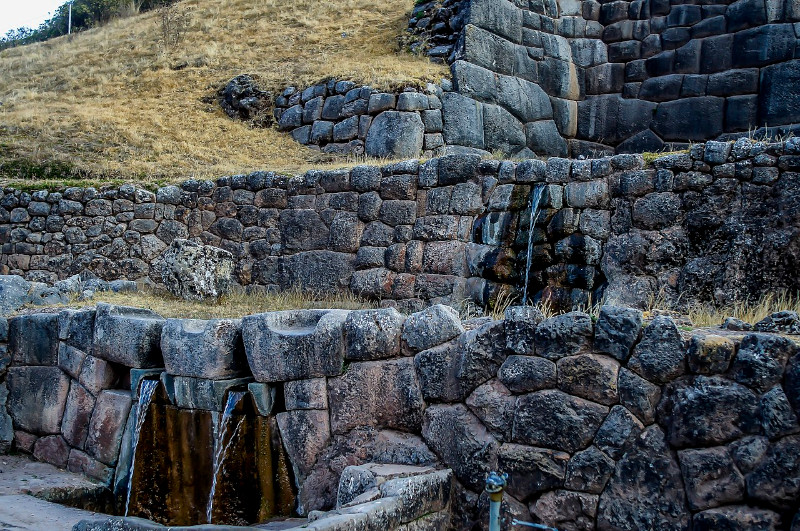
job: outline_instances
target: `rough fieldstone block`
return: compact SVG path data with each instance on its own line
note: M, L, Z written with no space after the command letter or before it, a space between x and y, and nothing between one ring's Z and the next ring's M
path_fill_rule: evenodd
M259 382L277 382L326 376L337 376L342 370L344 354L344 346L342 331L348 312L337 310L301 310L261 314L245 317L242 321L242 333L245 349L252 373Z
M470 409L492 432L500 434L500 438L506 440L510 438L512 432L514 407L516 400L505 386L496 379L492 379L476 388L474 392L468 397L465 403Z
M567 464L564 486L570 489L597 494L602 492L615 467L614 460L594 446L590 446L588 449L575 453Z
M241 338L241 321L226 319L205 320L187 319L169 319L164 323L161 339L161 348L167 372L172 375L219 380L241 376L249 373L248 367Z
M563 358L558 361L558 385L561 390L567 393L594 401L606 405L612 405L618 401L618 386L617 382L620 365L617 361L604 356L592 354L583 354Z
M764 434L771 439L773 439L794 433L800 432L800 427L797 416L794 412L783 390L779 385L762 395L760 402L761 410L761 423Z
M594 522L597 512L598 496L584 493L565 490L555 490L544 494L534 503L530 504L530 513L535 516L537 520L548 526L558 526L563 529L585 529L588 522Z
M524 355L533 354L534 350L534 341L535 331L538 325L544 320L544 316L539 309L531 306L513 306L506 309L504 313L504 321L506 337L506 347L516 353Z
M632 348L639 337L642 323L642 311L635 309L605 305L601 307L600 314L595 326L594 349L600 353L606 353L618 360L624 362L628 359Z
M331 378L328 383L331 418L331 429L333 433L343 434L358 426L372 426L414 432L420 429L425 404L416 377L413 361L409 358L394 360L352 363L342 376Z
M64 438L70 445L76 448L83 449L88 433L90 421L95 405L96 400L91 394L77 382L73 381L70 386L69 392L61 426L61 431Z
M364 361L398 356L401 348L401 335L403 323L406 319L395 309L390 309L353 311L348 316L344 324L345 348L345 359Z
M309 409L328 410L328 399L326 382L326 378L314 378L316 379L300 380L284 383L284 397L287 410Z
M646 379L658 383L666 383L685 373L686 369L686 348L682 337L674 321L668 317L658 316L644 330L641 339L628 363L627 367Z
M120 445L123 435L132 403L130 393L126 391L112 390L114 391L104 391L98 396L89 426L88 436L86 440L86 452L96 459L110 466L115 465L118 457Z
M735 349L735 344L731 339L715 335L694 335L689 343L688 356L689 369L696 374L706 374L723 373L727 370L734 355Z
M459 481L475 491L484 488L486 476L490 470L496 469L497 461L498 443L479 420L462 404L454 405L437 405L429 407L425 410L422 434L425 441L429 446L455 474Z
M624 455L600 497L598 508L597 526L599 530L624 529L641 529L655 526L665 529L688 529L691 514L686 505L680 470L659 426L651 426L642 433L631 450ZM631 484L637 485L637 489L631 489Z
M607 407L555 390L544 390L521 396L518 400L515 412L513 441L519 443L567 451L571 453L587 447L592 440L608 411Z
M732 531L744 529L771 531L777 531L780 527L781 518L778 514L770 510L754 508L746 505L732 505L703 511L694 515L692 523L694 531Z
M17 365L43 365L52 366L58 364L58 314L33 314L13 318L9 320L9 349L13 362Z
M540 323L536 330L534 339L536 354L545 358L555 361L563 357L576 354L590 347L591 339L593 332L593 324L589 315L581 312L571 312L566 314L550 318Z
M731 377L736 381L744 384L763 393L781 380L787 362L798 350L797 345L787 338L770 334L748 334L742 341L731 368Z
M644 428L643 424L629 411L623 406L618 405L613 407L603 423L596 433L594 441L595 445L606 454L616 460L620 459L636 438L641 433Z
M276 418L282 440L290 459L294 473L296 484L301 485L312 471L318 457L327 446L330 439L330 428L328 412L319 410L295 410L277 414Z
M793 508L800 493L800 486L796 479L800 473L800 436L795 435L783 438L770 446L764 457L754 470L746 478L747 492L749 497L783 510Z
M667 427L670 444L678 448L726 443L747 434L756 433L761 429L759 415L759 401L756 395L744 386L719 377L698 376L691 381L677 381L665 388L659 410Z
M60 433L61 422L69 390L70 380L58 367L11 367L7 374L8 395L7 404L8 411L14 421L15 427L35 434L43 435Z
M565 452L513 444L503 444L498 450L498 468L509 474L507 491L518 499L525 499L535 494L562 486L569 457Z
M532 356L511 355L505 361L498 372L498 377L503 384L514 393L527 393L557 387L557 368L555 363L543 358Z
M457 312L451 307L438 304L413 314L407 318L403 326L402 338L413 351L422 351L444 343L465 332Z
M419 156L423 146L425 128L419 113L411 112L385 111L377 116L373 121L367 133L365 144L366 154L373 157L398 158L411 158Z
M161 316L148 310L98 303L95 324L93 354L100 358L134 368L154 368L163 366L160 348L161 333L164 320Z

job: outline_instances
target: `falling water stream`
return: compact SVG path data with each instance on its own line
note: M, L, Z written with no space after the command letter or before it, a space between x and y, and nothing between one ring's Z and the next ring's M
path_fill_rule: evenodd
M244 418L240 419L226 444L225 437L230 419L238 403L243 399L246 394L245 392L230 392L221 419L216 424L212 476L212 483L207 505L206 515L209 525L212 521L213 503L216 490L218 477L224 470L224 464L225 456L232 443L236 437L241 427Z
M528 301L528 292L529 278L531 267L533 244L533 236L534 228L539 212L539 206L543 192L546 186L542 184L538 184L533 189L531 193L529 205L530 209L530 219L528 233L528 238L525 279L523 290L522 306L526 305Z
M155 392L160 382L159 380L143 380L140 385L138 407L137 405L136 422L132 438L132 446L131 463L127 489L125 509L125 516L128 516L129 506L135 467L136 451L140 437L141 430L147 415L147 412L151 403Z

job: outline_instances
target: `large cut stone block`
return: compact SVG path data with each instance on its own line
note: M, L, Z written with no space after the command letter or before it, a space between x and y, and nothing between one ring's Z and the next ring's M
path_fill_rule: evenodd
M300 487L311 472L320 454L326 447L330 439L330 430L329 417L327 411L315 410L295 410L275 415L282 440L292 465L296 482Z
M94 410L96 400L87 390L76 381L72 381L61 426L62 435L67 442L73 447L83 449L88 434L88 430L93 410Z
M111 390L104 391L98 396L89 426L89 430L85 445L87 453L104 464L112 466L116 463L123 435L132 403L129 391Z
M249 370L241 337L241 321L229 319L199 320L190 319L168 319L164 325L161 338L161 348L167 372L173 375L216 380L227 379L248 374Z
M246 387L253 379L247 378L224 380L214 380L177 376L173 378L175 403L179 408L188 409L199 409L209 411L223 411L226 403L226 396L229 390Z
M353 311L349 314L345 323L346 358L353 360L370 360L395 357L400 353L402 325L405 319L396 309L388 308L389 309Z
M446 342L464 332L457 312L449 306L438 304L416 313L412 314L405 322L403 327L402 338L412 350L419 351L428 349Z
M332 433L345 433L358 426L372 426L415 432L419 430L422 422L422 415L425 405L414 368L413 360L408 358L394 360L357 363L352 363L343 375L329 380L328 385L329 389Z
M87 353L91 353L93 342L94 326L96 311L92 309L75 310L69 309L63 311L58 314L59 331L58 334L60 339L70 346Z
M11 367L7 375L7 383L9 391L7 406L9 413L13 419L15 427L33 433L43 435L60 433L62 417L69 391L70 379L58 367Z
M335 376L341 373L344 357L343 327L349 312L340 310L300 310L260 314L246 317L242 321L242 334L248 361L255 379L261 382L278 382L327 376Z
M376 117L368 130L365 142L365 148L367 155L374 157L395 158L411 158L418 157L422 150L424 137L424 125L418 112L410 112L386 111Z
M43 437L37 440L34 446L33 456L38 460L63 468L67 466L70 451L70 447L60 435L50 435L52 436Z
M142 309L98 303L95 324L94 355L109 361L135 368L151 368L164 367L160 349L160 341L164 319L156 313Z
M15 365L56 365L58 361L58 314L33 314L16 317L9 320L9 352Z

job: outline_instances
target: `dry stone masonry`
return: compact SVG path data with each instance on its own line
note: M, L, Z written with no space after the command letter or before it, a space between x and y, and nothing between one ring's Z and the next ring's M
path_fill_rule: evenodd
M158 379L165 395L181 411L222 411L228 390L246 389L261 415L273 416L290 463L299 514L310 515L309 529L471 529L486 522L488 506L482 485L489 470L504 470L510 477L503 505L504 519L517 518L563 529L589 530L790 529L800 516L800 350L796 336L719 329L683 331L669 316L646 321L636 309L604 306L596 317L576 312L546 319L533 307L510 307L502 321L483 318L462 322L450 307L436 305L406 317L392 309L350 311L308 310L251 315L241 320L165 320L144 310L98 304L98 308L31 314L4 319L0 422L3 447L33 454L36 458L89 475L124 493L130 464L130 438L141 378ZM115 519L75 529L151 529L144 521ZM789 323L790 316L780 314L771 319Z
M425 161L411 160L381 166L358 166L351 169L314 171L293 177L263 172L164 186L154 193L131 185L67 189L62 192L3 190L0 199L0 264L4 272L54 284L80 273L114 289L148 277L187 296L218 295L228 289L231 283L284 289L298 286L319 291L345 290L409 310L433 303L460 305L468 299L484 307L506 290L521 290L526 270L532 191L542 192L531 240L529 294L566 309L600 299L641 308L657 296L674 305L695 300L721 303L754 298L772 290L800 291L800 140L770 143L741 139L735 142L697 144L688 152L664 156L647 165L639 154L580 160L557 158L517 162L482 159L476 154L453 154ZM34 288L10 281L1 288L19 294L17 309ZM36 284L40 299L65 297L59 290Z

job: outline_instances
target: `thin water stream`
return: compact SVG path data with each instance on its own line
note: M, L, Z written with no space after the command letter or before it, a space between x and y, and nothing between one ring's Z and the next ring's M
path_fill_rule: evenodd
M232 414L238 404L245 396L246 392L230 392L221 418L216 424L212 476L212 482L206 511L207 523L212 523L213 504L219 475L224 472L224 467L225 457L230 447L241 428L244 417L240 418L232 434L226 444L225 439Z
M533 247L533 237L534 227L539 214L539 205L545 188L545 184L538 184L532 190L529 203L530 211L530 217L528 233L528 239L525 277L523 291L522 306L526 305L528 301L528 289Z
M146 418L148 410L153 398L155 392L160 382L159 380L143 380L140 385L139 396L139 401L137 406L136 421L134 432L132 438L132 445L131 464L128 481L126 497L125 512L125 516L128 516L136 458L136 450L139 442L141 430Z

